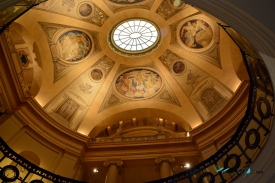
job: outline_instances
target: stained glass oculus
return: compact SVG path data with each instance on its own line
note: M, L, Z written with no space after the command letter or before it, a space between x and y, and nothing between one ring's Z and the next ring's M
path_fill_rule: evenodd
M155 46L157 43L159 39L159 32L155 25L147 20L133 19L132 20L128 20L123 22L119 24L113 29L112 34L112 41L115 47L116 47L121 50L128 52L140 52L145 51Z

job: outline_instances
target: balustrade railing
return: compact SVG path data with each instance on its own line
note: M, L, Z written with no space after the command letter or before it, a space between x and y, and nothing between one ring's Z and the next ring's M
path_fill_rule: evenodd
M91 141L93 143L105 143L120 142L124 142L141 141L147 141L161 139L177 139L190 138L188 137L186 132L182 132L184 133L175 133L169 134L161 133L156 135L148 136L130 137L117 136L115 137L110 137L92 138Z
M43 169L35 165L16 153L6 144L2 138L0 138L0 178L1 182L17 182L24 183L28 182L33 183L83 183L83 182L63 177Z
M189 183L196 182L201 183L205 182L212 183L229 182L238 176L250 173L253 162L264 146L268 138L274 119L274 93L271 81L263 61L254 48L232 29L228 26L220 25L235 42L239 47L242 53L250 78L250 90L248 103L246 113L236 132L228 142L212 156L199 164L185 171L167 178L154 181L150 183ZM81 182L60 176L43 169L33 164L16 153L0 138L0 179L3 182L29 182L34 183L51 182L74 183L81 183ZM44 1L42 0L31 1L29 0L22 1L23 5L19 3L0 12L0 33L13 21L33 6ZM143 139L135 139L131 137L123 137L120 141L151 140L153 137L143 137ZM115 140L104 138L106 139L94 139L93 143L112 142ZM169 135L164 138L176 138L178 137ZM255 170L257 174L265 173L260 170ZM158 139L157 136L152 139Z
M206 182L211 183L223 183L232 181L235 178L240 175L245 175L252 173L252 166L253 162L264 146L268 138L274 119L274 93L271 81L264 63L258 53L244 38L231 28L228 26L220 25L238 46L243 55L243 58L247 68L250 78L250 88L248 104L246 113L236 132L228 142L212 156L199 164L185 171L170 177L150 182L151 183L202 183ZM253 170L257 174L263 174L263 170Z

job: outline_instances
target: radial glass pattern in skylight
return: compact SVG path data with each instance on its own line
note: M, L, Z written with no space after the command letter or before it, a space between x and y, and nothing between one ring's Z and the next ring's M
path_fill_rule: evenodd
M112 37L113 37L113 43L118 47L121 49L126 51L137 52L149 49L149 48L154 46L158 40L158 31L156 27L151 23L147 21L143 20L127 20L129 21L125 21L120 24L114 29Z

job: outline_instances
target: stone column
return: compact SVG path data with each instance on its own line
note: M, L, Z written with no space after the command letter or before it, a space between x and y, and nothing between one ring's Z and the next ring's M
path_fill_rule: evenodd
M119 175L122 164L123 166L123 161L119 160L108 160L103 163L104 166L108 166L108 169L106 177L105 183L118 183Z
M158 167L160 174L160 178L165 178L173 175L172 169L172 165L171 163L175 161L175 158L169 157L164 158L166 157L162 158L156 158L155 161L158 165Z

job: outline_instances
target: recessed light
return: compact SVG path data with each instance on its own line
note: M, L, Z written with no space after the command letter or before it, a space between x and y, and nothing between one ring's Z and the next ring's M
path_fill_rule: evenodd
M184 167L186 168L190 168L190 164L188 163L186 163Z

